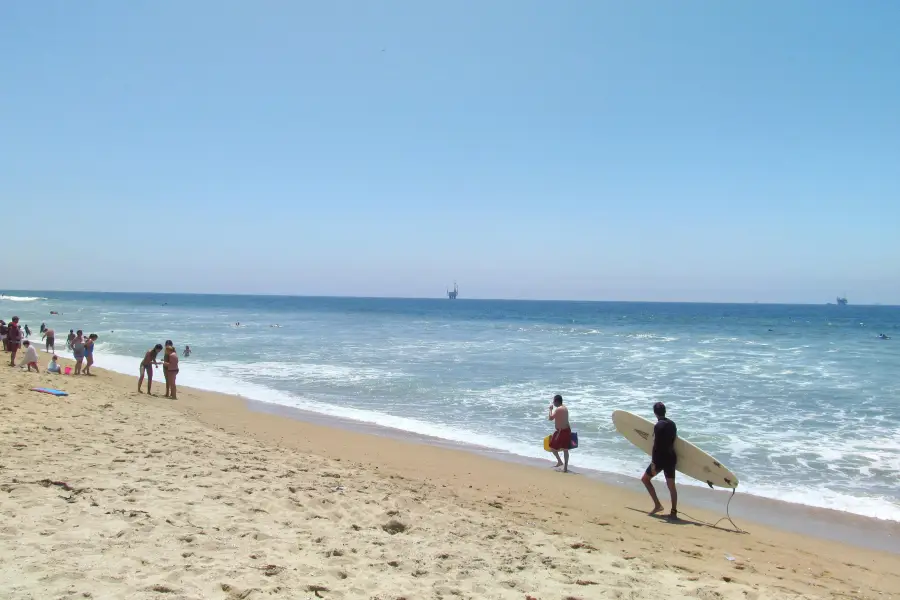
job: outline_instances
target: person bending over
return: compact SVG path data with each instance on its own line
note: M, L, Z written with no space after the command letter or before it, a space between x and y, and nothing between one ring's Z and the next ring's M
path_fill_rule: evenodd
M163 350L162 344L157 344L145 353L145 356L140 364L140 375L138 385L138 392L141 393L141 386L144 380L145 373L147 377L147 394L150 395L151 391L153 371L153 366L159 366L157 359L159 352Z
M23 364L26 365L29 372L33 370L37 373L39 373L38 356L37 348L31 344L29 340L25 340L23 344L25 352L24 355Z

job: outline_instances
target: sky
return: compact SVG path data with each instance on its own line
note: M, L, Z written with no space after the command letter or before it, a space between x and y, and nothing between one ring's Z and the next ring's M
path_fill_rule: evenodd
M825 303L844 293L853 303L900 303L900 3L833 1L646 2L513 0L435 2L129 0L0 3L0 203L4 210L5 259L0 263L0 289L77 290L430 297L459 282L461 297Z

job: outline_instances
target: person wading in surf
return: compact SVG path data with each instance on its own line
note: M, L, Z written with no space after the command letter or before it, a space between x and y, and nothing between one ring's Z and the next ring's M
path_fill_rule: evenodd
M563 400L561 395L555 395L553 399L553 403L549 408L549 413L548 420L554 421L555 425L555 430L551 438L549 445L558 463L553 468L563 467L563 472L568 472L569 450L571 443L571 430L569 420L568 408L563 405ZM559 451L563 450L564 462L560 460Z
M675 481L675 475L677 459L674 448L677 437L677 429L675 423L666 417L666 408L663 403L659 402L652 407L658 420L654 428L654 442L651 457L651 462L641 479L655 504L650 514L657 514L665 509L660 502L651 480L659 473L663 471L670 494L672 508L668 518L677 519L677 493Z

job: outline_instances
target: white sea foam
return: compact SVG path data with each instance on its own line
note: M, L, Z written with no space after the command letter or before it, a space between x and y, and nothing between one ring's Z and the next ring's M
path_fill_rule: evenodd
M43 297L14 296L8 295L4 295L0 294L0 301L21 302L32 302L36 301L47 300L47 298Z

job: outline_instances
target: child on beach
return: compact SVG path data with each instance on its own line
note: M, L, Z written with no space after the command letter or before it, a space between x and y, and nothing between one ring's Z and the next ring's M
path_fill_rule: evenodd
M23 343L25 351L23 362L23 366L27 364L27 369L30 373L33 368L36 373L39 373L38 358L37 349L27 339Z
M60 374L61 370L58 361L58 356L54 354L51 359L50 363L49 363L47 368L47 372L50 373Z

